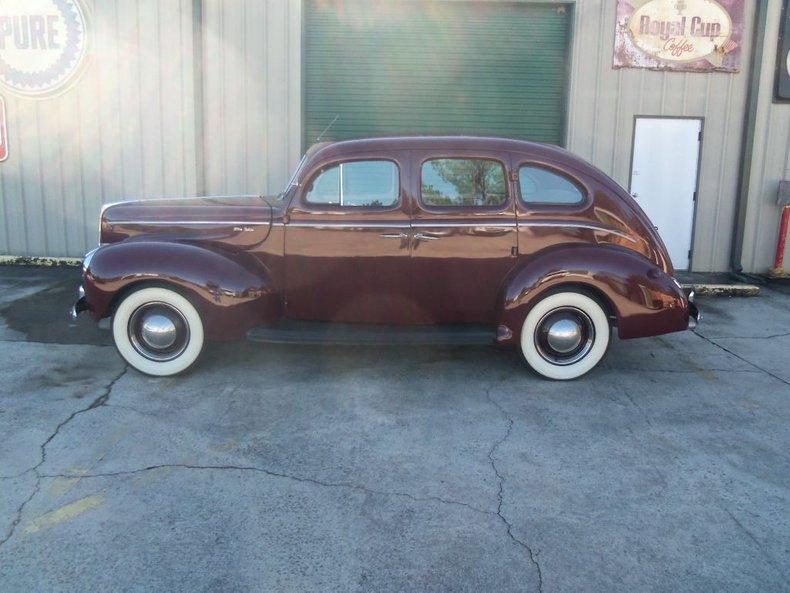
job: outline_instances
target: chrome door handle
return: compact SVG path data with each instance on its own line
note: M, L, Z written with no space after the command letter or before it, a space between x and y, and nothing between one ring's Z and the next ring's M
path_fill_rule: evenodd
M439 237L438 237L427 235L421 233L417 233L414 235L414 239L418 241L423 240L438 240L441 238Z
M405 239L409 236L405 233L401 232L402 233L388 233L380 234L381 239L382 238Z

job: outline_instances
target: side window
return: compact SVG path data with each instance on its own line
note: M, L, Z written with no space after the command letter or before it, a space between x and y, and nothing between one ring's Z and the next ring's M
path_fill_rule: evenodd
M325 170L315 178L306 197L307 203L332 205L348 207L381 207L392 206L398 203L400 182L398 168L395 163L388 161L356 161L339 164Z
M422 166L422 186L421 193L423 203L430 206L494 206L504 204L507 198L504 167L496 161L481 159L434 159L425 162Z
M584 196L578 187L565 177L540 167L526 165L519 168L519 181L522 200L526 203L569 205L578 204L584 200Z

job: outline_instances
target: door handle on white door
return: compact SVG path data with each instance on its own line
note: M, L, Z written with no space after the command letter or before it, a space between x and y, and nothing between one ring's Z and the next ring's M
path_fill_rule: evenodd
M414 235L414 239L418 241L423 240L439 240L440 237L433 236L427 235L420 233L418 233Z
M402 233L388 233L380 234L380 237L383 238L404 239L408 237L409 236L405 233L400 232Z

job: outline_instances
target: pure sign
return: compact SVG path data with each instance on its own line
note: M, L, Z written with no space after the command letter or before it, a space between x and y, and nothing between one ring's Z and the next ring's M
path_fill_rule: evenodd
M628 67L686 71L714 71L737 72L740 68L741 39L743 32L743 0L618 0L614 63L615 67Z
M86 57L88 39L85 12L78 0L0 0L0 83L14 93L29 96L45 96L59 92L72 82L80 72Z

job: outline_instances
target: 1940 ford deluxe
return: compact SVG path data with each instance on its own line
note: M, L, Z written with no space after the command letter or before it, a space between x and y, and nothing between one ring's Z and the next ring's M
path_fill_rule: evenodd
M382 343L493 343L519 346L528 364L539 374L554 379L573 379L592 369L605 355L613 327L624 340L693 328L699 316L692 293L684 294L657 231L629 194L601 172L563 149L517 140L474 137L394 137L316 144L307 152L285 190L278 196L219 197L130 201L106 206L101 213L100 246L85 256L80 296L71 314L89 311L95 319L111 316L115 345L128 363L144 373L163 376L182 372L196 362L206 340L248 339L279 342Z

